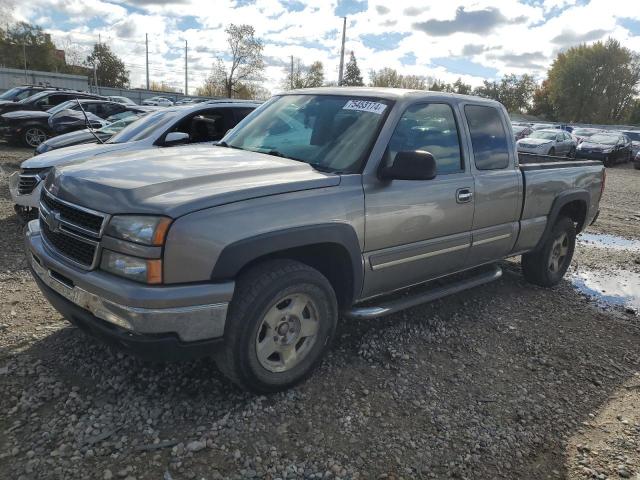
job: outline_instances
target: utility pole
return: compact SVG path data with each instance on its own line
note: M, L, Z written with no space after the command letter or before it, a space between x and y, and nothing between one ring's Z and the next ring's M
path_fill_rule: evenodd
M342 86L343 81L344 63L345 44L346 32L346 15L343 19L343 26L342 39L340 59L339 73L338 86Z
M290 75L290 88L293 89L294 87L294 81L293 77L294 71L294 62L293 55L291 55Z
M24 68L25 84L28 84L27 71L26 49L26 46L24 42L23 44L23 50L24 64Z
M146 54L146 89L149 90L149 69L148 50L148 34L145 34Z
M185 96L188 96L188 70L187 61L188 47L187 40L185 40Z
M97 94L99 94L99 91L97 77L97 64L95 58L94 60L94 66L93 64L94 72L94 84L96 91Z

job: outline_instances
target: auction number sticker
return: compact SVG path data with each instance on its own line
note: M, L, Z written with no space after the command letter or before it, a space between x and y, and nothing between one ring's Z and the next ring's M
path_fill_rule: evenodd
M363 111L373 113L380 115L385 111L387 105L377 102L361 100L350 100L344 105L343 109L348 110L352 110Z

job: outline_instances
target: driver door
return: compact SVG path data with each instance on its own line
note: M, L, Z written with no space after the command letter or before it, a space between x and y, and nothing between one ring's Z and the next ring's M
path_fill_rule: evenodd
M421 150L432 153L437 163L437 176L430 180L399 180L385 181L373 176L364 176L365 204L365 272L363 296L369 297L426 281L453 272L464 267L470 246L474 206L473 188L474 180L465 161L458 128L460 122L452 106L446 103L425 103L410 106L401 117L391 138L382 161L388 165L398 152Z

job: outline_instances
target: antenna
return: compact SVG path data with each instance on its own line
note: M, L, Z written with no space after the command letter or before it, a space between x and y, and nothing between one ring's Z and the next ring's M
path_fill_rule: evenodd
M80 100L76 97L75 99L84 115L85 119L85 124L89 130L90 132L96 139L99 143L104 144L104 141L103 141L97 136L90 123L87 115L86 112L79 101Z

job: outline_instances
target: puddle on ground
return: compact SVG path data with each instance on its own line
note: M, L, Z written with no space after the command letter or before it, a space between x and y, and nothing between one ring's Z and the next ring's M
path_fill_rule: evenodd
M606 234L582 233L577 238L578 244L599 248L604 248L616 250L622 250L636 252L640 252L640 241L636 240L630 240L619 236Z
M618 306L633 310L636 314L640 314L640 274L635 273L623 270L616 270L605 272L594 271L581 269L571 274L569 278L575 288L584 294L592 298L601 306Z

